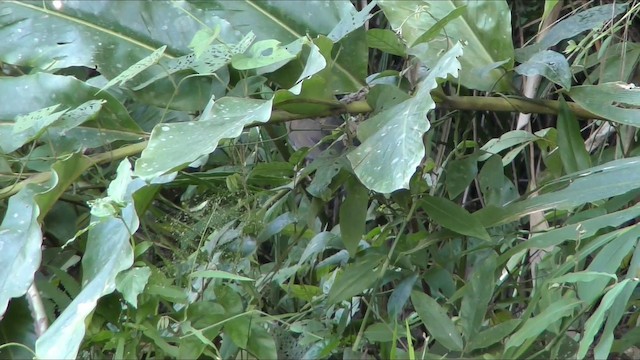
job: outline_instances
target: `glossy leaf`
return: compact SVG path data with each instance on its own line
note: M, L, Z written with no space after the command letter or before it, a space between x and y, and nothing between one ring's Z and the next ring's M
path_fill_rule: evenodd
M550 81L561 86L567 90L571 89L572 75L570 66L567 60L563 55L551 50L545 50L535 54L525 62L516 67L514 70L518 73L525 76L532 76L539 75L544 77Z
M437 87L437 79L457 75L460 65L457 59L462 53L462 46L458 43L439 59L437 64L420 84L417 93L411 98L372 117L358 127L358 137L363 143L347 155L357 176L367 188L382 193L388 193L403 188L409 188L409 182L416 169L423 157L425 152L422 136L431 127L426 117L428 112L436 106L429 92Z
M463 350L463 341L455 326L447 313L438 303L438 302L426 294L414 290L411 294L411 301L422 322L429 332L432 337L443 346L450 350L459 351Z
M625 125L640 126L640 88L636 87L632 84L628 84L617 82L590 86L579 86L573 87L569 94L576 103L585 109L608 120Z
M308 35L312 37L329 34L338 24L343 19L354 15L356 11L350 1L340 0L329 3L325 2L305 2L303 6L292 6L291 1L283 0L265 2L261 1L236 1L217 0L204 3L199 3L203 9L213 11L216 15L232 24L234 29L243 33L254 32L259 40L275 39L283 43L289 43ZM359 29L340 41L337 46L340 50L339 55L330 70L332 80L330 90L335 93L355 92L363 86L363 80L366 76L367 66L367 49L364 37L364 31Z
M451 44L460 41L465 44L464 53L460 59L461 67L458 82L467 88L485 91L505 91L510 89L509 78L501 69L495 69L488 72L487 76L481 78L473 74L474 69L505 61L504 65L508 70L513 64L514 52L511 40L511 13L506 1L476 1L463 3L451 0L424 1L412 1L380 0L379 5L389 20L393 30L398 29L410 47L415 46L418 39L441 20L459 8L467 6L461 16L456 13L436 38L428 42L428 51L418 58L432 69L438 61L437 53L450 48ZM428 11L420 11L424 5L428 5Z
M30 184L9 199L8 207L0 228L0 265L5 271L0 272L0 314L4 312L10 299L25 294L34 279L34 273L40 266L41 256L42 234L39 222L67 188L88 166L87 158L79 155L75 155L63 161L56 162L52 167L52 174L51 179L47 185Z
M424 200L419 203L432 221L457 233L468 236L477 238L488 241L492 240L480 222L462 207L445 198L425 195Z
M225 97L218 101L212 102L199 121L165 124L161 124L155 127L151 135L148 146L136 162L135 174L146 179L150 179L186 166L201 157L214 151L221 139L236 137L240 135L244 126L253 122L267 122L271 114L272 101Z
M132 200L132 193L144 185L144 181L131 179L131 170L129 162L126 158L118 167L118 176L111 184L108 190L108 196L115 198L124 197L125 204L118 216L92 217L94 224L90 229L85 253L82 261L83 265L83 287L81 292L51 325L45 333L36 342L36 353L39 358L75 358L82 340L85 333L85 320L94 309L99 298L114 291L116 287L116 277L120 272L129 268L133 263L133 250L129 239L137 229L139 224Z
M94 94L99 90L73 77L41 73L16 77L0 77L0 94L6 98L11 98L17 89L21 90L20 101L14 102L12 106L0 107L0 151L7 153L12 152L38 135L40 130L48 129L45 139L51 139L54 146L70 143L72 148L92 148L106 145L115 140L140 140L142 132L134 122L124 106L115 98L107 93ZM14 120L20 116L58 105L59 110L72 109L50 122L46 122L37 127L31 127L31 122L25 123L19 118L17 124ZM94 116L98 116L95 123L88 123L84 126L78 126ZM18 126L18 133L13 129Z

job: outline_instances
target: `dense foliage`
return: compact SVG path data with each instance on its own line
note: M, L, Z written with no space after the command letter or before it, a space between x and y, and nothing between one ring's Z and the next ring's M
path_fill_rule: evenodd
M0 200L0 358L93 358L268 359L597 358L638 356L639 328L640 229L635 220L640 214L640 154L636 136L640 121L639 59L638 2L529 1L345 1L91 1L40 0L0 2Z

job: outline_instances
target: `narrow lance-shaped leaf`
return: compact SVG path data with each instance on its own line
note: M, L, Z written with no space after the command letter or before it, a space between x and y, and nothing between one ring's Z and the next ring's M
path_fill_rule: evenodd
M640 126L640 88L632 84L627 84L620 82L615 82L591 86L589 85L573 87L569 93L572 99L580 106L592 113L614 122L627 125L631 125L636 127Z
M460 351L463 349L463 341L461 337L447 313L438 303L436 300L421 292L413 291L411 294L411 301L420 319L427 329L430 335L443 346L451 350Z
M112 79L104 86L98 91L100 92L104 91L116 84L123 85L127 81L133 78L140 73L145 70L159 61L167 47L166 45L159 48L144 58L140 60L136 63L132 65L127 69Z
M457 43L439 59L437 64L420 84L415 96L374 116L359 126L358 131L358 137L364 142L347 155L357 176L367 188L382 193L388 193L403 188L409 188L409 181L423 157L425 152L422 136L431 127L426 114L436 106L429 92L437 87L437 78L445 78L449 76L457 76L460 64L456 58L462 54L462 44Z

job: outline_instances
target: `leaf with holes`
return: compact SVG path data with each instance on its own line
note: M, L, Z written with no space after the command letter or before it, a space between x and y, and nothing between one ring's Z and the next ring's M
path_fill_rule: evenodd
M357 176L367 188L382 193L389 193L402 188L409 188L409 181L423 157L425 150L422 138L425 132L429 130L430 124L427 118L427 113L436 106L429 92L437 87L437 78L446 78L450 75L457 76L460 64L456 58L462 55L462 46L458 42L447 53L443 55L421 83L415 95L399 104L379 113L359 126L357 132L362 144L350 152L347 156Z
M253 122L267 122L271 116L272 100L225 97L217 101L210 103L199 121L162 124L156 126L152 132L147 148L143 151L141 157L136 161L135 174L146 179L151 179L161 175L181 168L191 163L201 157L214 151L221 139L234 138L240 135L244 126Z
M640 126L640 88L632 84L627 84L620 82L615 82L596 85L574 86L569 93L569 94L576 103L585 109L608 120L622 124L636 126Z

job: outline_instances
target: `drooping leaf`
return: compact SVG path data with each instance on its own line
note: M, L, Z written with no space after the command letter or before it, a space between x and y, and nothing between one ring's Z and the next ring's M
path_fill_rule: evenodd
M624 291L637 286L638 282L637 280L625 279L606 292L598 307L585 324L585 332L580 342L578 351L576 355L577 359L583 359L586 355L594 339L594 337L601 328L605 318L605 314L612 306L619 295Z
M367 189L360 184L358 180L353 178L346 184L346 198L340 207L340 229L342 241L345 247L353 258L355 256L358 246L365 232L366 218L369 199L369 194Z
M526 76L530 76L539 75L544 77L550 81L561 86L567 90L570 90L571 86L572 76L570 66L567 60L562 54L549 50L544 50L535 54L525 62L517 66L514 70L520 74Z
M511 37L511 13L507 2L502 0L486 1L461 2L450 0L429 1L381 0L379 4L394 29L399 31L410 47L416 46L417 40L440 21L450 20L440 32L438 37L428 42L428 51L418 58L432 69L438 61L437 54L450 48L452 43L459 41L465 43L464 54L460 57L461 68L460 75L457 81L464 86L473 89L487 91L506 91L510 89L509 78L503 70L497 68L488 72L487 76L480 78L472 74L474 69L505 61L505 68L509 68L513 65L514 52ZM462 14L455 13L447 20L447 16L461 7L466 7Z
M575 14L559 22L547 31L542 39L535 44L516 50L515 54L518 61L523 62L527 60L537 53L557 44L562 40L571 38L583 32L597 27L617 16L626 10L628 4L612 4L614 3L593 7Z
M225 97L213 103L206 109L200 120L180 123L162 124L155 127L153 131L147 147L136 162L135 175L146 179L150 179L188 165L202 156L213 152L221 139L236 137L240 135L244 126L253 122L267 122L271 114L272 100L263 100Z
M474 268L469 280L465 286L466 290L464 292L460 310L460 318L465 338L469 340L474 339L477 335L483 322L490 302L493 295L496 280L495 275L497 264L497 255L492 251L488 251L480 255L474 263Z
M560 98L560 111L558 115L558 125L557 123L558 135L557 141L561 159L566 173L572 173L587 169L592 166L589 154L585 147L583 139L580 132L580 128L577 120L566 104L563 98Z
M142 293L146 285L151 274L151 271L149 267L136 267L121 273L116 277L116 289L123 294L124 299L135 308L137 308L137 296Z
M562 298L551 306L546 308L538 315L524 321L524 325L509 338L506 343L505 348L508 352L509 348L517 347L526 341L531 338L535 338L551 325L565 317L570 315L581 302L566 298Z
M636 87L632 84L627 84L619 82L595 85L577 86L573 87L569 94L574 101L579 105L590 112L614 122L627 125L631 125L636 127L640 126L640 88Z
M423 157L425 152L422 136L431 127L426 114L436 106L429 92L437 86L437 78L445 78L450 75L455 77L461 65L457 59L462 53L462 46L458 43L440 58L437 64L420 84L417 93L411 98L372 117L358 127L358 137L363 143L347 155L357 176L366 187L377 192L388 193L403 188L409 188L409 181Z
M477 175L478 171L477 162L477 154L473 154L471 155L462 157L457 159L453 159L448 162L446 168L446 173L445 183L447 187L447 191L450 199L454 199L463 193Z
M139 224L132 199L132 194L145 184L141 179L133 180L130 162L126 159L120 163L117 176L108 189L108 196L115 198L123 198L125 205L117 216L93 217L94 226L90 228L85 253L82 260L83 266L83 287L81 292L51 325L48 329L36 342L36 353L39 358L75 358L85 333L85 319L94 309L99 298L114 291L116 287L116 277L120 272L129 268L133 263L133 250L129 239L137 229Z
M454 324L447 313L438 303L438 302L426 294L414 290L411 294L411 301L422 322L428 330L430 335L443 346L450 350L459 351L463 350L463 341Z
M417 38L412 45L414 46L425 42L429 42L438 36L443 29L445 29L446 25L453 20L463 15L466 11L466 4L456 8L449 13L444 17L440 19L424 33Z
M34 327L34 321L28 303L25 298L15 298L10 304L0 323L0 343L4 345L0 350L0 358L5 359L21 359L32 358L33 354L22 347L15 345L9 345L9 343L18 343L32 349L35 345L37 337L36 331Z
M457 233L485 240L490 242L490 237L486 230L478 220L462 207L447 199L442 197L436 197L425 195L424 200L420 201L420 205L431 219L436 223Z
M112 86L117 84L122 85L129 80L130 80L140 73L145 70L159 61L167 47L168 46L164 45L154 51L149 55L135 63L118 75L112 79L105 85L101 88L99 92L102 92L108 89Z
M375 257L361 259L357 262L347 266L338 274L329 291L327 299L327 303L334 304L351 298L359 294L373 285L377 279L377 272L373 270L380 264L380 259Z
M502 208L492 207L486 207L474 213L485 227L512 221L536 211L542 211L550 209L569 209L583 204L600 200L623 194L638 188L640 183L640 172L636 171L640 158L634 157L612 161L577 173L568 175L554 181L555 186L564 186L559 190L545 193L519 201L513 202Z
M410 297L413 287L416 282L418 278L418 274L414 273L404 279L398 284L395 287L395 288L391 294L387 303L387 311L391 319L396 319L401 313L403 309Z
M254 281L253 279L235 274L223 271L217 270L201 270L193 272L188 276L192 277L198 277L212 279L222 279L242 281Z
M41 259L42 232L39 222L71 183L75 181L80 174L85 171L89 163L86 157L77 154L52 165L51 181L46 185L29 184L15 195L10 198L5 216L0 227L0 267L5 270L0 273L0 314L4 313L9 300L24 294L34 280L34 273L39 268Z
M11 106L0 107L0 151L6 153L14 151L37 135L40 130L48 128L45 138L55 140L50 143L56 147L70 142L73 148L92 148L106 145L115 140L140 140L142 133L125 108L118 100L108 93L94 94L98 89L70 76L63 76L44 73L14 77L0 77L0 95L6 98L11 98L17 89L21 89L20 101L13 102ZM55 105L59 105L58 109L72 109L50 122L46 122L37 127L24 127L32 122L23 123L19 133L14 133L15 118ZM78 127L84 121L98 114L96 123L91 123Z

